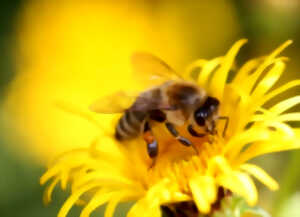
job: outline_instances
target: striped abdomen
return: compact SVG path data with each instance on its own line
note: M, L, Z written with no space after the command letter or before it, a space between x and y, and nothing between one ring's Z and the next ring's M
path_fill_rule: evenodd
M144 121L148 113L139 111L135 111L128 109L120 119L118 122L116 129L115 135L116 139L121 140L127 140L135 138L140 135L143 129L145 121Z

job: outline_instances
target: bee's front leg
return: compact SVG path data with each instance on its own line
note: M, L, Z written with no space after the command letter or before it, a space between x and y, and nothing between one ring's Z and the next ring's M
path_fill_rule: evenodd
M198 150L197 149L192 142L188 139L184 137L180 136L178 132L173 124L169 122L167 122L165 123L166 127L171 134L171 135L175 137L175 139L179 141L182 144L186 146L192 146L197 154L198 154Z
M202 137L207 136L205 135L207 134L199 133L195 130L194 129L192 125L190 125L192 124L188 125L187 129L190 134L194 137Z

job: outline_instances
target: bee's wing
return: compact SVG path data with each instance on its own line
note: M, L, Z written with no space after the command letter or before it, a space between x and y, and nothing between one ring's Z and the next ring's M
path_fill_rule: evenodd
M153 94L151 91L147 91L149 92L145 92L139 96L131 107L130 109L136 111L143 111L145 112L155 110L174 110L177 109L173 106L169 105L169 103L162 100L158 97L154 95Z
M177 109L166 103L164 103L156 97L152 95L151 91L147 91L143 93L119 91L112 94L99 99L90 105L89 109L94 112L98 113L107 114L121 113L129 109L135 111L141 111L145 112L153 110L172 110Z
M133 54L131 59L133 70L133 76L140 82L145 85L150 86L158 85L163 83L169 80L176 80L181 79L181 76L177 73L167 64L162 60L148 53L142 52L138 52Z
M140 93L132 92L119 91L112 94L99 99L90 105L89 109L94 112L99 113L108 114L121 113L123 112L131 106L135 101L139 94Z

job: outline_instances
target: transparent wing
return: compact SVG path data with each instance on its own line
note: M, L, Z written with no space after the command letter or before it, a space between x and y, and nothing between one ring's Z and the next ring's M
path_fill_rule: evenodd
M131 107L130 109L132 110L139 111L145 111L145 112L153 110L174 110L175 108L170 105L169 105L168 101L164 100L161 99L160 94L160 90L159 88L155 88L144 92L139 95L134 103Z
M159 98L154 96L152 90L140 93L136 92L130 92L120 91L104 97L99 99L90 105L89 109L94 112L98 113L107 114L122 113L128 109L136 111L143 111L145 112L153 110L175 110L176 108L171 106L166 102L162 102Z
M152 86L161 84L169 80L175 80L182 79L180 75L174 71L171 67L162 60L157 57L156 57L151 54L143 52L138 52L133 54L131 59L133 70L133 75L135 79L136 79L143 84L147 86Z
M90 105L89 109L94 112L99 113L107 114L120 113L124 112L127 109L134 103L139 94L140 93L135 92L131 92L119 91L112 94L99 99Z

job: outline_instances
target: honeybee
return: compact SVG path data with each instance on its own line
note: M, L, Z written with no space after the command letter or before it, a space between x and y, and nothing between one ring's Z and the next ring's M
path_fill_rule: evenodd
M151 128L152 122L158 122L165 124L166 128L174 138L184 145L193 147L198 154L197 149L190 140L180 135L176 128L187 124L187 131L194 137L203 137L209 134L215 134L216 121L220 119L225 119L226 123L223 133L224 134L228 125L228 117L223 116L219 116L219 107L220 103L218 99L207 95L206 91L194 82L185 80L168 65L163 61L153 55L146 53L137 53L132 56L133 73L135 77L141 79L143 83L152 85L152 87L138 94L132 94L128 92L121 91L98 100L90 106L91 111L99 113L123 113L116 126L115 134L115 138L120 141L135 139L142 134L147 146L147 151L150 158L155 159L158 154L158 143L153 134ZM204 133L200 133L195 130L194 125L204 129Z

